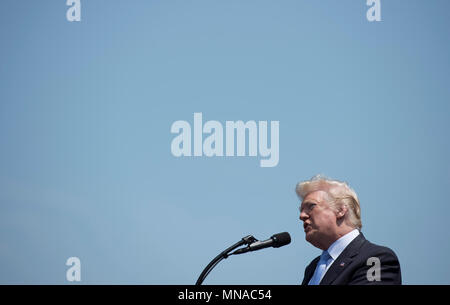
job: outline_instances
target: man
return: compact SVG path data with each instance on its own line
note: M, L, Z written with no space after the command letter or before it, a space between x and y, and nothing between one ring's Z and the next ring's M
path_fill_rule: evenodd
M302 285L332 285L401 284L401 274L400 265L397 257L391 249L370 243L360 231L362 226L359 200L354 190L349 187L346 183L326 178L319 175L309 180L297 184L296 191L302 202L300 208L300 219L303 223L306 240L317 248L323 250L322 255L314 259L306 268Z

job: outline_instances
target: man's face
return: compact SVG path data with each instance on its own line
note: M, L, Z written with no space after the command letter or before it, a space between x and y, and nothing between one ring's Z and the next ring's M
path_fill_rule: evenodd
M323 250L326 250L336 238L336 227L337 229L336 220L337 220L335 211L330 207L327 201L328 197L327 193L323 191L316 191L308 194L304 199L300 207L300 220L303 221L303 225L305 233L306 240L315 246Z

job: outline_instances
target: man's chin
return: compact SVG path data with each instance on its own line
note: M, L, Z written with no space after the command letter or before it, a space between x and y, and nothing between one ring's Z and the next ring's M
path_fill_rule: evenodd
M309 231L305 233L305 240L310 243L314 246L316 246L316 243L320 235L316 234L319 232L313 230L309 230Z
M305 237L306 241L310 242L310 244L313 239L313 235L311 231L310 231L305 233Z

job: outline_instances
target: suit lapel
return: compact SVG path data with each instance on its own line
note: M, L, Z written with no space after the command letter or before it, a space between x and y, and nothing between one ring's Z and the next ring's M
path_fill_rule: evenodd
M340 273L344 271L347 266L353 261L353 257L357 255L361 246L366 240L363 234L361 232L344 250L333 263L325 274L319 285L329 285L337 278Z
M320 256L318 256L312 261L305 271L304 279L303 280L302 285L308 285L309 282L313 275L316 268L317 264L320 259Z

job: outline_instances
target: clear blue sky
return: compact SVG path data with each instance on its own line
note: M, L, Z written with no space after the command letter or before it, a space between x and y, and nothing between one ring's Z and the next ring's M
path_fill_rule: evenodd
M204 283L209 284L299 284L306 266L320 251L305 241L298 210L299 202L294 191L296 183L319 173L349 182L360 196L364 235L371 241L391 248L399 255L405 284L450 284L449 202L450 174L449 160L450 102L450 2L445 0L382 0L382 22L368 22L366 0L292 0L187 0L130 1L82 0L81 22L67 22L65 1L4 0L0 9L0 283L66 284L67 257L80 257L83 284L193 284L210 259L248 233L262 240L280 231L291 232L292 245L229 258L216 267ZM274 168L261 168L256 157L176 158L171 154L171 124L179 119L193 123L193 112L202 112L204 120L280 121L280 163Z

